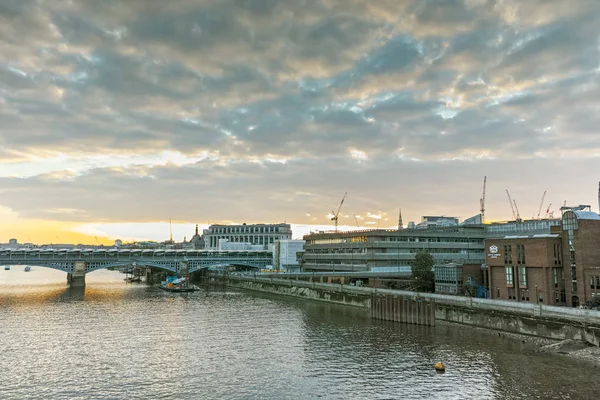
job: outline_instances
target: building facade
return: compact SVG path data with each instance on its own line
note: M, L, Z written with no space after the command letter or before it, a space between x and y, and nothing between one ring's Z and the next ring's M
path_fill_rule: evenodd
M507 236L501 239L486 239L486 264L488 272L488 281L491 298L495 299L510 300L521 302L542 303L552 305L567 305L567 301L563 276L562 240L559 234L542 234L530 236Z
M600 296L600 215L594 212L583 210L568 210L563 213L561 229L562 233L563 263L565 267L564 275L567 300L568 305L573 306L583 305L594 297Z
M508 235L522 235L549 234L554 227L561 226L561 219L541 219L537 220L524 220L504 222L498 222L485 225L486 233L486 238L502 238Z
M273 269L280 270L298 272L300 269L300 264L297 258L297 253L303 252L305 241L303 240L278 240L274 243L273 254Z
M275 224L256 224L246 225L245 223L240 225L212 225L203 231L204 243L205 248L211 250L215 250L219 248L219 239L225 239L229 242L247 243L251 245L257 245L262 246L264 250L272 246L276 240L290 240L292 236L291 226L285 223Z
M488 298L488 292L482 284L484 280L483 277L483 271L480 264L462 264L450 263L448 264L436 264L433 268L434 272L435 288L436 293L460 295L465 295L475 297Z
M477 264L482 265L485 261L484 245L485 231L483 227L474 226L472 227L452 227L421 229L383 230L373 230L342 232L314 233L304 236L305 244L302 259L302 267L304 271L369 271L374 269L393 268L412 265L416 254L420 251L427 251L432 255L437 263Z

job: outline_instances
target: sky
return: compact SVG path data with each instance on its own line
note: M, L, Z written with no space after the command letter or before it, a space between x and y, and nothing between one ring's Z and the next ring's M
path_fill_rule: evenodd
M487 175L485 214L488 221L513 219L506 192L508 188L523 218L545 216L549 203L556 215L561 204L590 204L596 212L600 161L600 9L596 0L495 0L366 0L205 0L105 0L0 0L0 244L15 236L21 242L62 242L107 243L117 238L167 240L172 218L174 239L192 236L195 224L292 222L295 238L312 229L332 229L331 215L347 192L338 220L343 229L396 226L400 207L404 222L419 221L422 215L449 215L464 219L479 213L484 179Z

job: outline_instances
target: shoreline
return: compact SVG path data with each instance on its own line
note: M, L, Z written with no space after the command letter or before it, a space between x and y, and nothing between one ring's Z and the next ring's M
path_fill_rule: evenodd
M588 363L595 367L600 367L600 347L595 346L584 342L570 339L565 340L544 338L515 333L494 330L488 328L462 324L447 321L437 320L436 324L452 326L459 326L480 331L516 342L520 342L524 344L534 352L549 354L553 354Z

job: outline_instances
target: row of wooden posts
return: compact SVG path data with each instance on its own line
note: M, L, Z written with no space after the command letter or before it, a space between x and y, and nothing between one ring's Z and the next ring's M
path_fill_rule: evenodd
M377 319L421 325L435 326L435 302L426 300L419 298L388 295L379 295L375 294L371 296L371 317Z

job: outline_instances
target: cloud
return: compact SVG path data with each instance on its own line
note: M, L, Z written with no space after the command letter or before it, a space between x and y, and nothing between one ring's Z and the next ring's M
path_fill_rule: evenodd
M178 216L182 220L241 220L249 214L260 220L295 219L312 223L337 204L340 193L357 191L345 222L353 226L353 213L387 213L406 202L445 214L469 214L459 199L486 174L509 184L508 169L521 181L526 178L515 166L540 174L528 176L539 193L555 182L557 160L572 176L582 173L575 166L596 165L600 151L597 139L600 54L597 32L600 16L596 2L581 0L575 8L562 1L410 1L310 0L290 2L272 0L79 2L60 0L51 2L13 1L2 3L0 10L0 120L0 203L25 216L92 221L147 221ZM441 185L453 196L439 196L431 187ZM568 197L566 187L556 186L557 196Z

